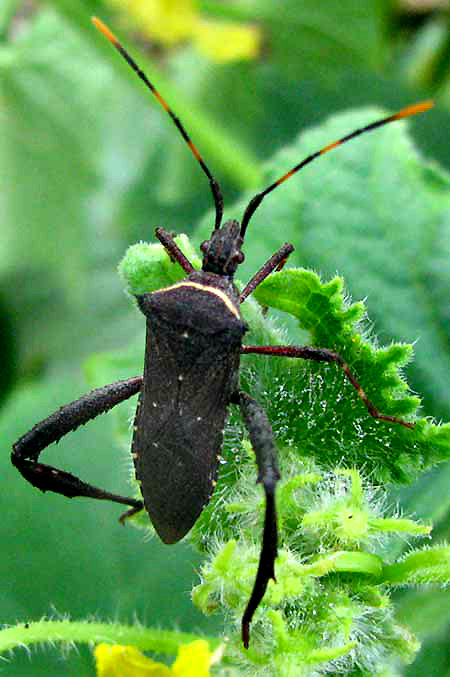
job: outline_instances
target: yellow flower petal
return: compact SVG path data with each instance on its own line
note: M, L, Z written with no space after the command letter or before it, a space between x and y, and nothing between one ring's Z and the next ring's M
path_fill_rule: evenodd
M201 52L213 60L223 62L255 58L260 51L261 31L255 26L242 24L235 22L226 22L204 19L197 9L194 0L108 0L109 4L113 6L120 11L126 21L130 22L142 32L163 44L171 46L180 42L192 40Z
M134 23L142 32L164 44L172 45L185 39L189 39L196 21L196 12L192 0L109 0L109 2L126 15L132 17Z
M135 648L131 646L111 645L103 643L96 646L94 652L96 663L98 677L171 677L172 673L171 669L163 664L154 661L144 655Z
M255 58L258 54L260 50L261 36L259 29L255 26L247 25L231 22L220 22L204 20L199 18L196 23L193 30L193 38L195 43L200 51L213 60L220 62L226 62L238 60L245 60Z
M178 656L172 667L172 677L209 677L209 669L212 658L208 643L204 640L197 640L187 645L180 646Z

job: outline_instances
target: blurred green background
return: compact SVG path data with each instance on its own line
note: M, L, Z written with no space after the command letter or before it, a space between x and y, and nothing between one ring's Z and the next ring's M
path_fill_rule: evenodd
M155 226L190 233L212 204L208 185L168 118L89 21L94 13L110 24L179 114L224 191L227 206L243 191L260 190L265 161L303 130L336 112L371 104L394 110L428 97L438 100L434 111L410 120L410 129L424 157L450 168L450 40L448 3L392 2L388 0L273 1L197 2L193 6L197 20L229 20L256 27L261 41L258 55L224 62L204 53L188 36L175 46L156 42L132 15L133 3L59 0L43 3L2 0L0 13L0 296L2 492L0 623L34 620L48 614L142 622L168 628L220 630L220 619L205 619L191 605L189 595L200 559L187 545L163 546L157 539L145 543L141 532L118 525L119 507L39 493L21 479L9 462L10 445L36 422L99 383L97 370L85 368L92 353L125 350L143 339L143 321L126 297L115 269L127 246L141 239L152 239ZM96 420L45 453L45 460L111 490L126 493L129 461L116 441L114 415ZM422 651L404 675L450 674L449 612L441 611L445 596L432 591L399 595L400 616L425 640ZM46 649L29 656L19 650L4 670L6 675L93 675L89 651L72 652L63 665L60 651ZM440 467L397 496L404 508L427 518L426 502L431 490L442 494L441 510L434 513L439 538L448 537L448 468ZM425 413L442 419L448 415L448 406L426 389L426 377L410 372L412 387L425 395ZM249 233L246 253L249 267L256 268L270 253L262 229ZM346 260L351 266L351 252L345 251L321 269L346 275ZM420 332L412 328L403 335L382 335L383 340L416 341ZM443 254L450 243L450 214L441 226ZM298 240L293 264L311 266ZM370 289L349 288L355 299L368 295L369 312L378 315L370 303ZM279 244L284 243L283 224L266 224L267 233L279 233ZM437 329L447 346L450 318ZM110 380L130 375L125 364ZM438 364L450 364L448 345ZM322 161L333 164L332 154Z

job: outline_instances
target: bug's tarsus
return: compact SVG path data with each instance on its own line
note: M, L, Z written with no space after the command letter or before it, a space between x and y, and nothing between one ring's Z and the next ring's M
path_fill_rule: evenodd
M131 397L139 392L142 385L142 377L136 377L114 383L92 391L77 400L62 407L45 419L37 424L14 444L11 459L13 464L28 482L42 491L51 491L70 498L78 496L110 501L130 506L134 509L142 509L142 501L114 494L84 482L72 474L37 461L41 452L53 442L57 442L65 435Z
M121 515L120 516L118 521L119 521L122 526L125 526L125 522L136 514L140 512L144 509L144 506L143 501L138 501L136 506L131 508Z
M169 115L208 179L213 197L216 212L215 223L215 230L220 227L223 214L223 196L219 184L212 174L202 158L198 150L190 138L183 124L164 99L159 92L134 60L121 44L117 38L103 22L96 17L92 17L92 22L96 27L110 42L127 62L140 79L153 94L163 108Z
M308 360L330 362L334 362L340 366L353 386L372 417L390 423L398 424L410 429L414 428L415 424L394 416L384 415L378 410L368 397L347 364L339 354L332 351L311 346L283 346L279 345L269 346L246 345L248 346L242 346L242 354L256 354L265 355L273 357L285 357L298 358Z

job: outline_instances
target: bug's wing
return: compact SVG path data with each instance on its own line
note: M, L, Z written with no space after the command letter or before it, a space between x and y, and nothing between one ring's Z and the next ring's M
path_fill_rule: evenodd
M143 388L136 418L132 450L135 461L136 475L140 483L146 509L159 536L166 543L175 543L187 534L208 502L214 489L226 415L231 394L236 388L242 330L242 323L237 323L234 328L222 328L213 335L207 335L193 327L173 327L152 317L147 326L147 349Z

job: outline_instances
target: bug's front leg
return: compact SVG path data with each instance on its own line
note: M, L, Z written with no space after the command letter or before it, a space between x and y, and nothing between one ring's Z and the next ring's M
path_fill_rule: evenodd
M249 629L252 618L264 595L270 578L275 580L274 564L277 554L277 522L276 517L275 494L276 483L281 477L278 469L276 449L272 429L266 413L260 404L246 393L239 392L237 400L255 453L258 470L258 477L257 481L262 483L265 492L266 504L262 544L257 573L252 593L242 619L242 638L244 646L248 649L249 639Z
M140 391L142 383L142 376L121 381L93 390L79 399L64 406L36 425L13 445L11 460L13 464L27 481L42 491L52 491L70 498L80 496L103 500L107 500L130 506L136 511L143 508L142 502L135 499L113 494L86 483L70 473L38 462L39 454L53 442L57 442L65 435L129 398Z
M240 303L242 304L245 300L261 283L265 279L274 271L280 271L284 266L289 256L294 250L293 244L285 243L278 251L274 253L250 280L243 289L240 295Z

